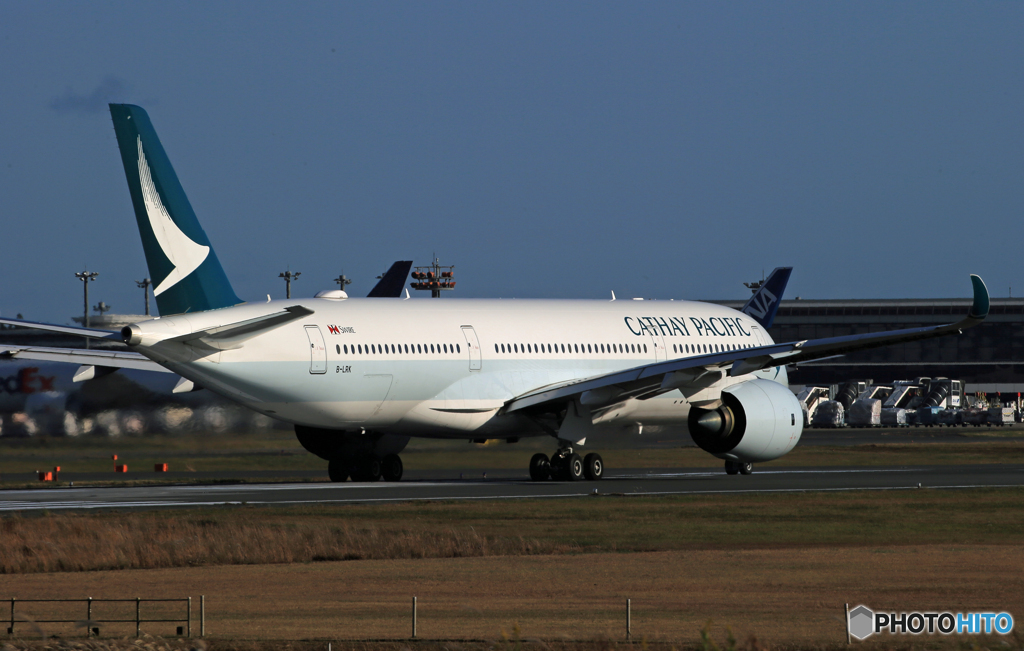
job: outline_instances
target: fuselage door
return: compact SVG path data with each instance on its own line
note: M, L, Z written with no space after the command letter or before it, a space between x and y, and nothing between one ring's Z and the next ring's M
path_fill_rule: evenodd
M767 345L766 339L760 328L755 325L750 326L756 341L759 346Z
M659 333L650 335L654 352L655 362L665 361L668 357L666 350L666 347L663 336Z
M327 365L327 358L325 342L319 327L315 325L308 325L304 327L309 343L311 357L310 374L322 374L326 373Z
M478 338L474 328L471 326L461 326L462 331L466 340L469 356L469 371L481 370L482 366L482 353Z

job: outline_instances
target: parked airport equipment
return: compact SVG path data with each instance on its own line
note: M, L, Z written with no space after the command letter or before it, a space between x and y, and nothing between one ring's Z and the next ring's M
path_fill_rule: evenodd
M852 427L872 427L881 425L882 400L869 398L855 400L847 412L846 420L848 425Z
M809 386L804 388L797 394L797 398L801 405L803 414L805 427L810 427L815 413L821 404L826 401L830 400L830 391L828 387Z
M820 403L814 414L812 425L817 428L839 428L844 426L845 422L845 411L842 404L838 401L832 400L828 400Z

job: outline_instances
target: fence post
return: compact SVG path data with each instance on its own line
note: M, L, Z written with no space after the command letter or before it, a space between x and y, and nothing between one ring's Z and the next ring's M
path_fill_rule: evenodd
M188 639L192 637L191 632L191 625L192 603L192 599L189 595L187 606L187 629L186 631Z
M15 611L15 606L16 598L11 598L10 617L10 621L9 633L12 637L14 633Z
M136 638L141 637L141 601L138 596L136 599Z
M87 624L86 626L87 638L91 637L92 631L92 598L88 596L87 613L87 619L86 617Z
M845 609L846 635L847 641L847 645L851 645L850 620L850 616L849 603L847 602L844 607Z
M626 639L629 640L631 639L631 599L627 598L626 611L627 609L626 618Z
M200 638L205 637L205 595L200 595Z
M417 638L417 597L414 596L412 599L412 638Z

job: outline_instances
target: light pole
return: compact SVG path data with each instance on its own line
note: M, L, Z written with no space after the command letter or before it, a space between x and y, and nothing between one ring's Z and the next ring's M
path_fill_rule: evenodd
M354 282L342 273L338 278L334 279L334 282L338 283L339 287L342 291L346 291L346 286Z
M85 328L89 328L90 324L89 319L89 308L88 289L90 281L95 281L96 277L98 277L98 272L88 272L87 270L83 270L83 272L76 272L74 276L83 282L84 292L84 315L83 324ZM90 343L89 338L86 338L86 348L90 348Z
M298 278L301 274L301 272L293 272L295 273L289 271L283 272L279 274L279 277L285 279L286 285L286 298L289 299L291 298L290 291L290 286L292 281Z
M111 307L106 304L105 302L101 301L98 305L93 307L93 310L98 312L101 318L107 312L111 310Z
M145 315L150 316L149 302L149 298L148 289L152 282L150 278L146 278L140 281L136 281L138 287L144 289L145 303Z

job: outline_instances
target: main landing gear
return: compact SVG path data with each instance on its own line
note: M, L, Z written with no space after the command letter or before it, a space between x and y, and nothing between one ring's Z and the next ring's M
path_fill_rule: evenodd
M381 458L372 454L367 454L354 459L333 459L329 461L328 472L331 482L345 482L349 477L358 482L373 482L381 480L392 482L400 481L403 474L403 464L398 454L389 454Z
M752 463L727 460L725 462L725 470L727 474L732 475L740 474L745 475L750 475L753 471L753 467Z
M544 453L537 453L531 459L529 468L531 479L535 481L544 481L550 479L558 481L600 480L603 476L604 467L603 460L598 453L590 453L583 457L572 451L572 447L565 447L556 451L550 459Z

